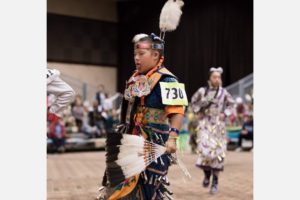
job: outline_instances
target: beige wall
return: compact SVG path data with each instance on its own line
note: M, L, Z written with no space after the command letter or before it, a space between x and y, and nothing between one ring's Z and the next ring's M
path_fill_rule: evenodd
M117 8L116 1L114 0L47 0L47 12L52 13L65 15L74 16L85 18L100 20L113 22L117 22Z
M95 93L99 84L103 84L105 86L105 90L111 95L115 93L117 89L117 68L111 67L100 66L92 65L74 64L64 63L52 62L48 62L47 65L48 68L53 68L57 69L61 72L61 76L75 91L77 93L82 95L82 82L86 82L88 86L87 100L91 101L93 100ZM77 81L73 79L79 80Z

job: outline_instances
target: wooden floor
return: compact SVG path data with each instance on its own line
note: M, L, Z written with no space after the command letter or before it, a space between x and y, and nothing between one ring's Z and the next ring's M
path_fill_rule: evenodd
M190 172L192 176L191 180L184 178L178 166L174 165L169 170L169 177L171 184L170 188L174 193L173 197L177 200L253 200L253 169L252 158L253 154L250 152L227 152L225 171L220 175L219 186L219 194L212 196L208 193L209 189L202 188L201 185L203 177L202 171L195 167L196 155L190 154L185 154L181 155L181 158ZM95 199L103 174L105 166L105 152L101 151L96 152L87 152L56 154L48 154L47 160L47 170L48 174L47 183L47 188L48 200L91 200Z

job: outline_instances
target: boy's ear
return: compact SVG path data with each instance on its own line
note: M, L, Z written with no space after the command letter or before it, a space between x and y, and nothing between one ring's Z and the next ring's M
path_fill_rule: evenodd
M154 55L157 59L159 57L159 53L156 51L154 51Z

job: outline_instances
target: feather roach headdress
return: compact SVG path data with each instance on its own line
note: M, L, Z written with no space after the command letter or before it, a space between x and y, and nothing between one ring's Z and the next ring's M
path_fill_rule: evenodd
M106 145L107 150L106 157L106 165L107 163L106 173L110 186L113 187L121 183L126 179L138 174L145 170L148 165L159 157L166 152L166 147L156 144L146 140L140 136L127 134L123 134L114 132L108 135Z

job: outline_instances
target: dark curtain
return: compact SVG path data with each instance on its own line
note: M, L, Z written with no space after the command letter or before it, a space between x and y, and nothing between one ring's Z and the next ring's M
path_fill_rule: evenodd
M185 4L183 8L183 14L178 28L173 32L166 33L165 60L165 65L178 77L180 81L186 84L186 88L189 100L191 96L199 87L207 84L208 74L209 67L215 67L222 66L224 70L223 79L223 85L226 86L253 72L253 0L184 0ZM125 82L134 70L133 51L131 40L134 35L138 33L149 33L153 32L159 35L159 16L161 9L165 2L161 0L147 1L140 0L136 1L118 1L119 26L118 78L118 87L119 91L123 91Z

